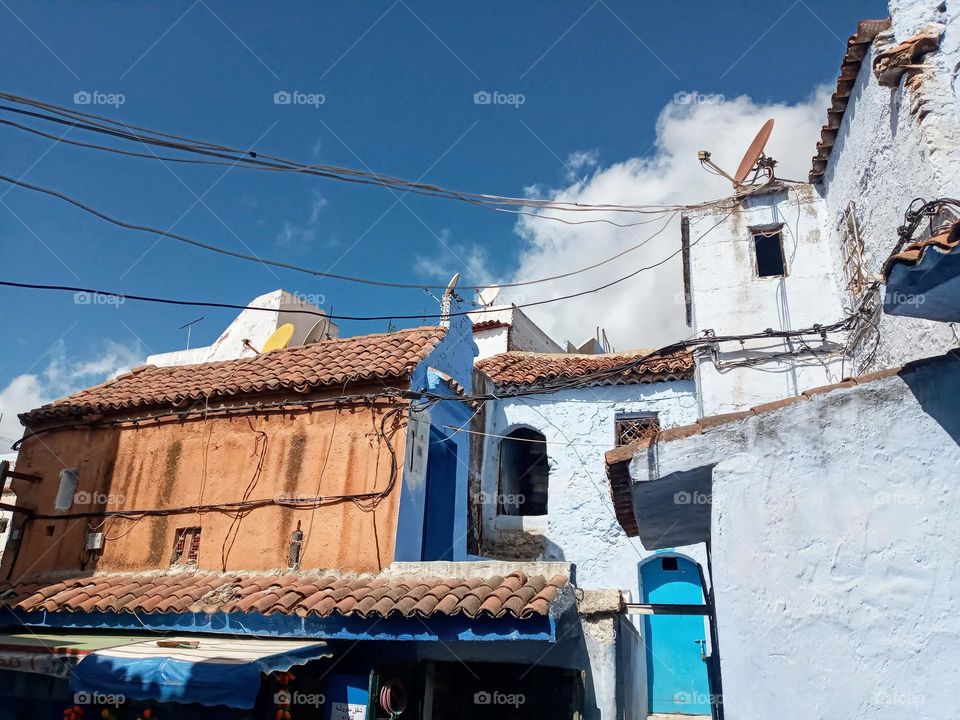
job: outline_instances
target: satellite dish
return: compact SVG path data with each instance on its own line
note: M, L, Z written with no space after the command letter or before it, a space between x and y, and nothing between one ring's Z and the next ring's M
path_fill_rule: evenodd
M288 346L294 334L294 325L291 323L285 323L277 328L270 336L265 343L261 352L266 353L276 350L282 349Z
M500 287L497 285L492 285L482 289L478 294L478 298L481 305L485 307L488 307L492 305L500 293Z
M325 337L329 330L329 319L325 317L318 319L317 321L308 332L304 338L303 345L315 343L325 339Z
M743 183L747 176L754 168L763 155L763 151L772 131L774 124L774 119L771 118L766 121L748 148L741 161L733 178L735 184L739 184Z

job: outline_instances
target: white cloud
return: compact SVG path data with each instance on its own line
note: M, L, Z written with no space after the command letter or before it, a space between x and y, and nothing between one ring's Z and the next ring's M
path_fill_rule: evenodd
M78 360L68 358L65 344L61 340L51 349L46 366L36 373L27 373L14 377L0 392L0 450L5 450L24 433L17 415L63 396L109 379L143 362L144 354L139 343L127 345L107 339L98 355Z
M473 244L463 244L452 241L450 230L444 227L437 235L437 254L429 256L420 255L415 258L414 268L416 272L434 280L448 282L456 272L466 273L472 284L489 284L493 282L493 277L489 270L489 258L486 248Z
M830 92L822 87L807 101L795 105L758 103L743 95L722 103L670 104L662 110L657 123L655 144L647 156L632 158L595 171L592 175L550 195L558 200L587 203L648 204L688 204L722 197L731 193L729 182L701 170L696 151L710 149L714 161L729 172L735 170L746 147L766 119L772 117L777 121L766 152L778 161L777 172L782 177L804 181L826 111ZM526 312L558 341L569 339L578 343L594 335L597 326L604 328L616 349L659 346L687 335L682 304L675 301L682 292L680 255L657 269L643 273L614 287L577 299L531 308ZM642 241L663 225L663 221L624 229L605 224L571 225L522 216L515 229L524 241L517 271L503 282L520 281L559 274L596 263ZM679 248L679 217L643 247L597 269L561 280L502 293L503 301L525 302L575 293L598 286L667 257ZM638 218L620 213L613 220L633 222ZM565 214L582 220L585 214ZM589 154L578 162L589 163Z
M599 162L599 153L597 149L591 150L580 150L570 153L564 163L567 169L567 181L572 182L578 179L578 174L582 172L591 170L597 166Z
M319 223L321 214L328 204L328 200L314 189L311 196L309 213L306 221L301 223L288 220L284 222L280 231L274 238L274 246L279 250L291 252L296 251L301 251L311 246L317 236L316 229Z

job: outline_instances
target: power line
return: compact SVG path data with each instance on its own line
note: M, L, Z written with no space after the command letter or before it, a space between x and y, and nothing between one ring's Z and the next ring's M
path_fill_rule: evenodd
M120 220L77 199L59 191L0 174L0 180L21 188L52 196L68 203L114 225L127 229L154 234L194 246L212 252L251 262L307 274L314 276L382 287L413 289L445 289L446 285L423 283L385 281L322 271L280 260L271 259L232 250L194 239L184 235L150 226ZM533 285L559 280L596 269L640 248L664 232L677 212L672 212L658 230L640 242L623 250L612 256L588 266L556 275L532 280L500 284L501 289ZM487 286L461 285L460 290L480 290Z
M92 288L51 284L29 283L0 280L0 286L4 286L25 289L71 292L121 299L172 305L276 312L276 308L265 308L254 306L208 301L196 301L131 294ZM470 311L458 311L445 314L382 315L376 316L330 315L318 310L294 309L284 311L289 313L306 314L337 320L366 321L433 319L498 312L495 308L480 308ZM683 251L682 246L664 258L597 287L557 297L515 305L518 309L541 306L585 296L599 292L621 283L644 272L661 266ZM696 244L717 227L732 213L732 211L719 220L691 243L690 247Z
M405 190L412 193L458 200L490 208L513 212L515 207L568 212L589 212L659 214L666 212L720 206L730 202L729 198L688 205L640 205L590 204L457 191L431 184L409 181L387 175L325 164L307 164L268 154L244 150L154 130L120 122L104 117L9 93L0 92L0 97L14 103L45 111L44 113L7 106L0 106L4 110L46 121L64 124L83 130L105 134L119 139L138 142L230 161L235 165L272 170L303 173L343 181ZM571 222L536 212L535 217ZM599 219L586 222L606 222L616 225L620 223ZM25 128L17 124L10 125L19 129Z

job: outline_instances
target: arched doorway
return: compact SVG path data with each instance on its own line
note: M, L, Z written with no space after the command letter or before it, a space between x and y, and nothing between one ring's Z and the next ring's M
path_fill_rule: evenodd
M711 712L707 668L705 660L707 631L705 617L701 615L657 615L645 615L644 623L648 700L650 713L681 713L708 716ZM690 559L672 552L661 552L644 561L640 566L640 578L643 602L650 604L700 605L705 602L699 566Z
M547 514L548 503L549 466L546 449L546 438L541 432L528 428L517 428L505 436L500 445L500 470L498 504L498 515L527 516L541 516Z

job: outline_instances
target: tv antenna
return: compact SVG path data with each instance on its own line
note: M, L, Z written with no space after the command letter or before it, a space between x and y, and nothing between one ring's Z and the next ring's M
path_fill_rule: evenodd
M186 348L188 350L190 349L190 345L192 326L200 321L204 320L203 315L179 327L180 330L187 329Z
M771 135L774 125L774 119L767 120L756 135L744 154L736 171L732 176L726 172L712 161L710 152L705 150L699 151L698 157L702 165L708 167L711 171L724 177L732 182L734 189L738 191L756 184L761 175L767 178L767 183L775 179L774 167L778 162L764 153L764 149Z

